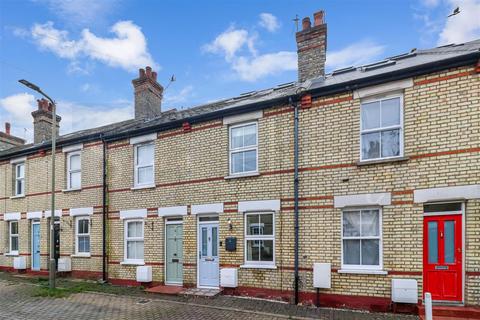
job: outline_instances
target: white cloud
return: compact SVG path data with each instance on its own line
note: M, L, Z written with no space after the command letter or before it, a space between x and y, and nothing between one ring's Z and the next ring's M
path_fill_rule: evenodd
M327 52L327 57L326 64L327 68L334 70L339 68L346 67L354 65L356 66L371 62L380 57L385 51L385 47L374 42L369 40L363 40L336 51L331 51Z
M281 73L285 71L296 70L297 66L297 56L295 52L291 52L283 51L259 55L255 47L256 42L258 39L258 34L254 32L252 33L244 29L237 29L231 27L219 35L210 43L203 46L203 50L207 52L222 55L235 73L235 76L245 81L255 81L264 77Z
M193 86L189 85L187 85L179 91L177 92L167 92L165 95L164 99L167 104L172 104L173 105L187 102L192 96L193 98ZM169 107L168 105L166 106Z
M47 7L56 15L64 21L78 25L91 25L112 12L115 6L118 1L114 0L41 0L40 2L46 3Z
M118 21L110 30L116 37L106 38L99 37L94 34L88 29L83 29L80 40L70 40L68 32L63 30L57 30L51 21L44 24L36 24L32 27L31 32L33 39L42 49L50 51L62 58L71 60L72 64L68 69L74 72L76 71L85 72L85 70L79 66L78 60L84 57L99 61L113 67L118 67L130 71L134 71L140 67L144 67L149 65L158 70L159 66L154 62L147 48L147 41L139 26L130 21Z
M244 57L239 57L233 62L232 67L237 73L242 80L249 81L255 81L266 76L279 74L285 71L292 71L297 70L297 54L294 52L283 51L279 52L266 54L250 58Z
M454 16L447 18L445 18L446 22L439 36L437 43L439 45L454 43L461 43L480 38L480 0L449 0L448 4L451 13L455 7L460 7L460 13Z
M203 46L203 50L207 52L219 54L224 54L227 61L233 58L237 52L246 44L250 50L254 49L253 43L255 38L250 37L248 31L243 29L235 29L231 27L219 35L210 43Z
M421 0L421 3L425 6L431 8L438 6L441 1L442 0Z
M131 101L119 100L113 107L110 105L100 105L88 106L68 101L57 101L57 112L62 118L60 125L61 134L65 134L71 132L100 126L133 118L133 106ZM12 128L12 134L25 139L29 142L33 142L33 118L30 113L37 109L37 104L34 96L27 93L19 93L0 99L0 115L3 120L11 122Z
M0 115L7 121L11 122L13 135L31 140L32 129L27 131L28 135L26 137L24 128L31 129L33 121L31 114L36 108L36 101L33 95L26 93L19 93L0 99Z
M260 20L259 25L266 29L270 32L274 32L279 29L280 25L277 18L273 14L269 13L261 13L260 16Z

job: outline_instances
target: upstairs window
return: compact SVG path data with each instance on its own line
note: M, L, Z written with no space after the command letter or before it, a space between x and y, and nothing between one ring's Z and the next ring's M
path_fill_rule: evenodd
M23 196L25 193L25 163L19 163L14 166L15 176L15 181L14 192L15 196Z
M19 249L19 236L18 225L18 221L10 221L9 224L9 253L14 255L18 255Z
M398 95L385 98L363 102L362 101L361 108L361 160L370 160L394 158L403 156L403 129L402 108L403 100L402 96Z
M78 152L74 152L68 153L67 158L67 189L80 189L81 187L81 151L76 151Z
M135 145L135 158L134 187L154 186L154 143L149 143L147 144L143 144Z
M381 241L381 218L379 209L363 209L361 210L347 210L343 211L342 220L342 250L343 254L342 261L342 269L352 269L356 270L369 269L374 269L378 270L382 268Z
M230 161L230 175L244 174L249 173L254 173L258 171L258 129L257 124L256 122L250 123L232 126L230 128L230 149L229 153Z
M78 217L76 220L76 254L81 255L86 255L90 254L90 219L87 217Z

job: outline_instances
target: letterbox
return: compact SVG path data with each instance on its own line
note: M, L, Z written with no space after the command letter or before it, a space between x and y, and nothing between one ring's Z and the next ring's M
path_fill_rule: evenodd
M225 240L225 250L231 252L236 251L237 243L237 238L235 237L227 237Z

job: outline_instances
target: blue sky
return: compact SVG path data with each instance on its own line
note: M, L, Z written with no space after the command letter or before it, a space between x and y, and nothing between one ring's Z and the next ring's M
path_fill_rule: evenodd
M37 84L56 100L62 120L60 129L63 133L131 118L133 114L133 92L131 80L137 76L138 68L151 64L157 72L159 81L166 86L171 75L175 74L177 80L169 86L164 98L163 109L187 107L296 80L296 50L294 17L312 16L315 11L325 9L328 33L327 71L351 65L359 65L416 48L426 48L454 42L458 43L480 38L480 0L388 0L376 1L302 0L184 1L82 0L1 0L0 5L0 116L1 130L5 121L12 122L13 134L32 140L32 119L30 114L36 107L37 95L19 84L16 80L24 78ZM445 18L456 6L460 6L462 13L451 18Z

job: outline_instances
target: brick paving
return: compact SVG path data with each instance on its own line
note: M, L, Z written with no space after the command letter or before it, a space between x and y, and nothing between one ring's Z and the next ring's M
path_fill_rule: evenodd
M66 298L52 298L34 297L31 291L36 287L27 283L15 281L0 280L0 319L43 320L53 319L57 320L78 319L84 320L103 319L133 319L137 320L150 319L206 319L210 320L241 319L315 319L338 320L362 320L419 319L414 316L403 316L390 314L368 313L345 310L303 307L261 300L240 298L225 296L218 296L214 298L200 298L169 296L148 294L124 295L117 295L102 293L86 292L73 294Z

